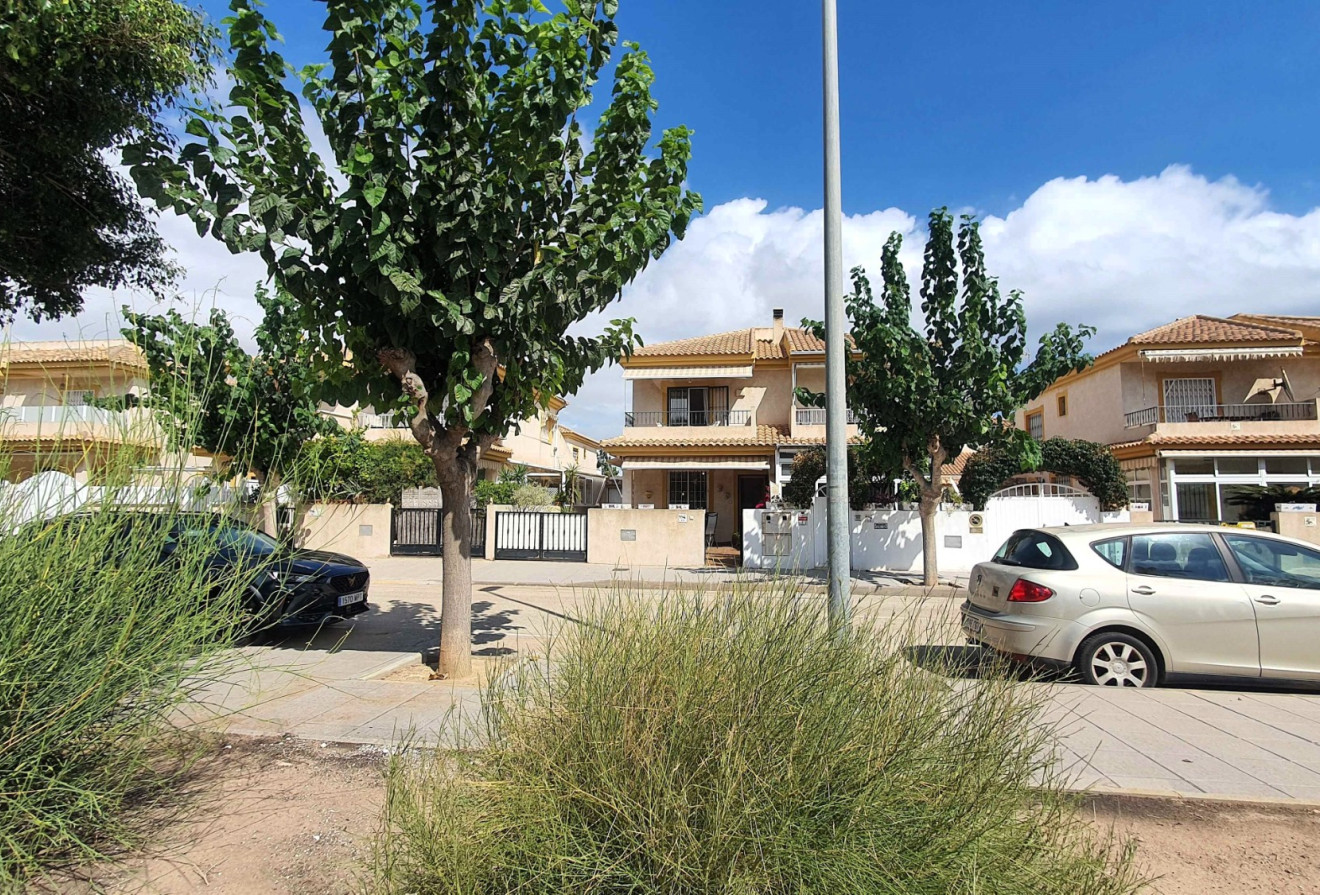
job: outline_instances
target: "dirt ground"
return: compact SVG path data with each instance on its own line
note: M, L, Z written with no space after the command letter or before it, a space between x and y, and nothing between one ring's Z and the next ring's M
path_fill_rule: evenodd
M89 895L94 892L134 895L182 895L194 893L245 895L370 893L368 870L372 838L379 828L385 756L379 749L352 749L285 739L234 739L221 743L217 757L199 768L183 813L158 833L158 842L149 852L131 856L118 867L93 870L90 880L59 887L62 895ZM1151 891L1165 895L1320 893L1320 807L1196 802L1129 797L1096 797L1083 808L1097 827L1137 839L1139 861L1155 880Z

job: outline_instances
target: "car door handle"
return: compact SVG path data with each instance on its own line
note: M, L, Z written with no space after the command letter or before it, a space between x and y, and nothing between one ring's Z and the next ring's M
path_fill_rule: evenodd
M1267 594L1265 595L1261 595L1256 598L1256 602L1266 605L1277 605L1281 602L1278 598Z
M1154 589L1148 586L1143 585L1132 588L1133 593L1141 595L1152 595L1156 592Z

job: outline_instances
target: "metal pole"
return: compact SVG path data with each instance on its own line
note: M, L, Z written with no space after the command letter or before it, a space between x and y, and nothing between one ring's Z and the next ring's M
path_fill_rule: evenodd
M839 633L849 625L850 575L845 356L847 326L843 300L841 180L836 0L823 0L824 164L824 268L826 344L826 402L827 520L829 616L831 626Z

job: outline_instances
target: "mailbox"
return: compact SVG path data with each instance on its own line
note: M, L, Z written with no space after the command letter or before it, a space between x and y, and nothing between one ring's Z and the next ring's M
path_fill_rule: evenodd
M791 554L792 540L792 528L795 514L791 512L777 511L766 511L762 517L763 550L765 556L787 556Z

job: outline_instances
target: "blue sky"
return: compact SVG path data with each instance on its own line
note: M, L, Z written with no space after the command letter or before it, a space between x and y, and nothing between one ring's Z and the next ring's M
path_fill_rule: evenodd
M856 213L893 206L915 211L945 204L1004 214L1050 177L1113 174L1128 178L1157 172L1177 161L1214 180L1228 173L1249 184L1268 183L1281 210L1309 208L1320 193L1315 161L1320 134L1320 4L1274 0L1264 4L1233 2L943 2L887 4L866 0L839 0L845 210ZM813 0L623 0L618 20L624 37L638 41L653 56L662 124L686 123L697 131L691 181L712 206L744 195L765 198L772 207L820 205L820 10ZM275 0L265 10L282 31L295 64L317 61L324 46L319 4L306 0ZM217 19L226 14L228 2L206 1L203 7Z
M918 276L925 214L937 205L980 214L990 267L1006 287L1024 290L1030 327L1036 333L1061 320L1098 326L1092 349L1102 351L1140 331L1191 313L1320 313L1320 3L1272 2L938 2L895 4L839 0L846 265L874 264L890 231L903 232L909 275ZM647 342L770 323L770 309L783 306L790 320L821 314L820 13L816 0L621 0L621 34L648 49L657 74L658 126L686 123L696 131L689 184L704 195L707 210L685 239L638 277L609 316L633 316ZM216 243L199 240L187 223L163 215L160 227L188 271L181 300L230 309L241 333L253 320L252 283L263 274L257 259L229 257ZM563 415L574 427L603 438L619 433L625 392L617 367L593 376ZM298 66L324 58L320 7L312 0L274 0L266 9L285 35L289 59ZM80 318L55 324L15 325L15 337L100 336L116 328L114 308L139 296L95 294ZM210 15L223 18L228 0L203 0Z

